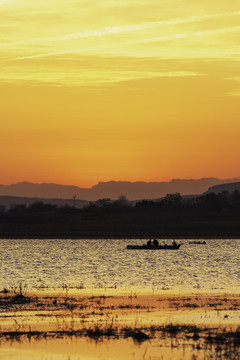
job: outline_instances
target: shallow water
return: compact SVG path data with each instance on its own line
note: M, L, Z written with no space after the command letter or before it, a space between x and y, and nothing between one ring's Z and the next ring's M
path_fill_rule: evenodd
M97 341L81 338L81 339L72 337L71 339L58 339L37 341L13 343L9 347L9 343L1 344L0 360L5 360L84 360L90 360L95 359L104 360L120 360L124 359L135 360L161 360L165 359L186 360L196 359L201 360L209 359L208 355L212 355L215 360L215 353L206 349L200 351L192 348L189 344L184 346L175 340L169 340L161 341L153 340L142 343L138 343L131 340L121 339L101 340Z
M115 287L122 289L137 289L190 290L199 289L203 291L216 290L227 291L235 291L240 288L240 270L239 266L240 240L206 240L207 245L197 245L189 244L190 240L184 240L178 241L183 244L179 250L160 250L156 251L130 250L125 249L128 244L142 244L145 240L92 240L88 239L80 240L63 240L58 239L44 240L26 240L0 240L0 259L1 263L0 276L0 288L10 288L19 287L20 282L27 290L46 289L59 289L65 285L75 288L102 288ZM169 239L165 243L172 243Z
M10 345L7 343L0 344L0 360L89 360L120 360L124 359L133 360L161 360L165 359L178 360L196 360L219 359L215 350L206 348L202 349L196 349L196 345L187 343L175 339L153 340L140 343L135 342L131 339L92 340L84 338L73 338L54 339L50 340L14 342ZM225 356L220 359L226 360Z

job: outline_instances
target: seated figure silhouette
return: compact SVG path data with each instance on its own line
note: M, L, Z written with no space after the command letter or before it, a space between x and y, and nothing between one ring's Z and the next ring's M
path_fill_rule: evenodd
M153 240L153 245L156 246L160 245L159 244L158 240L156 239Z

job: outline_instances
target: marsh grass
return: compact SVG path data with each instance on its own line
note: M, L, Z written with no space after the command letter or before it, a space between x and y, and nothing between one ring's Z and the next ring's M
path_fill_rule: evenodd
M158 341L160 346L168 346L172 348L178 348L191 347L194 351L210 353L213 359L233 360L240 359L240 328L210 326L206 319L206 324L167 323L156 325L147 325L139 321L138 314L148 314L147 317L159 310L192 312L198 309L209 311L217 311L220 317L228 319L228 315L223 316L224 311L239 310L239 296L232 299L215 296L202 298L191 296L156 297L154 303L150 303L145 297L143 302L135 293L124 298L111 296L70 296L68 287L64 287L62 294L51 296L29 296L20 288L16 291L7 291L3 290L0 294L0 304L1 318L10 318L14 321L11 330L6 330L1 326L0 331L0 341L16 341L21 342L35 340L74 337L85 337L92 338L97 341L110 339L131 338L135 342L140 344L154 339ZM30 312L35 314L31 317L52 321L52 329L37 330L24 321ZM135 315L135 319L129 326L122 322L121 313L126 317Z

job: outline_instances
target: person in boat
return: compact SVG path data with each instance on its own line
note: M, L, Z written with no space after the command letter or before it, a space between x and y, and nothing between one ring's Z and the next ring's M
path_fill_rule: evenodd
M152 246L152 240L150 238L147 243L147 246Z
M159 244L158 240L156 239L153 240L153 245L157 247Z
M177 244L175 240L174 240L172 244L173 246L177 246Z

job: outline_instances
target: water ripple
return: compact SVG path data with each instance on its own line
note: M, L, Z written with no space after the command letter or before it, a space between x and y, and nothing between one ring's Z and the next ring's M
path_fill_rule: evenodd
M90 288L115 286L123 288L185 289L198 289L207 290L216 289L229 290L240 286L239 258L240 240L206 240L207 245L197 245L189 244L189 240L180 240L183 244L179 250L175 251L130 251L125 249L128 244L142 244L144 240L68 240L52 239L50 240L0 240L1 259L0 288L15 288L21 281L29 290L38 288L55 289L61 288L65 284L74 288L83 287Z

